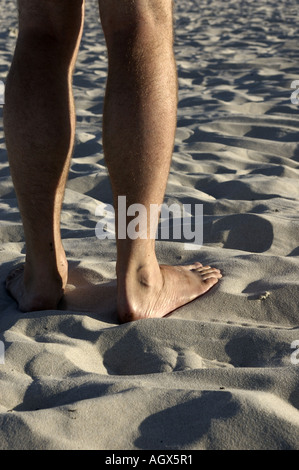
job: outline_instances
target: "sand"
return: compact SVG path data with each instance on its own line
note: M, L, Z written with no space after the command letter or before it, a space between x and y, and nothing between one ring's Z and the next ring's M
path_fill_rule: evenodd
M74 79L77 120L76 146L66 191L61 225L64 244L70 264L69 286L65 299L57 310L21 314L5 290L4 282L9 270L25 259L23 230L8 166L3 133L2 106L0 110L0 293L0 338L4 346L4 364L0 364L0 449L69 450L274 450L299 449L299 354L294 347L299 339L299 189L298 104L292 102L292 81L299 79L298 24L297 2L293 0L230 1L182 0L176 2L176 29L175 48L179 77L178 125L172 165L164 203L204 204L204 241L201 249L185 250L181 240L157 240L157 253L161 263L182 264L198 261L220 267L224 278L208 294L176 311L169 317L119 325L115 313L115 239L98 240L94 230L99 220L96 209L112 202L110 185L104 161L101 139L102 113L107 67L107 56L102 32L98 22L96 2L91 0L87 4L85 28ZM7 0L0 5L1 30L0 80L5 81L17 35L16 2Z

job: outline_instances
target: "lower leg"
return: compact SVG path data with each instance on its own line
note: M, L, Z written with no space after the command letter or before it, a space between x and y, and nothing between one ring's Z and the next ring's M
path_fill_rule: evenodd
M150 23L151 18L131 27L129 31L120 32L112 36L106 35L108 48L109 66L104 111L103 140L105 157L111 180L116 210L119 196L126 196L127 206L137 203L142 204L149 210L149 204L162 204L167 183L173 148L176 125L177 97L177 76L172 44L172 16L169 15L167 29L158 28ZM129 238L117 241L118 257L118 271L125 265L137 262L139 254L144 258L154 256L154 242L148 238L140 244L140 240L133 241ZM141 248L140 254L137 247Z
M128 206L135 203L143 204L149 214L151 204L162 204L166 187L173 148L176 125L177 97L177 79L173 48L171 0L158 0L154 2L161 7L160 12L150 8L146 11L143 7L149 2L135 2L141 7L135 11L136 23L129 22L131 26L127 29L125 25L125 15L130 15L130 8L120 20L110 21L113 26L104 26L108 48L109 68L104 113L103 141L106 161L111 179L116 213L118 213L118 197L124 195ZM216 283L221 276L218 270L208 267L204 269L200 263L184 268L180 267L159 266L156 256L154 240L150 239L150 220L147 220L147 238L133 240L129 237L117 241L118 314L120 321L127 321L150 317L161 317L192 300L205 292ZM116 233L119 229L117 220Z
M7 288L16 299L21 310L25 311L55 308L61 297L67 280L67 263L60 235L60 215L74 138L75 126L75 117L71 86L72 70L82 23L82 0L76 2L77 13L72 19L77 19L74 26L72 45L65 46L55 29L55 20L50 1L40 7L38 0L25 0L19 2L20 14L20 29L13 62L7 79L4 115L4 125L6 142L12 177L18 201L24 229L26 248L26 260L23 272L20 269L7 278ZM66 7L70 0L60 3ZM61 17L67 12L60 11Z

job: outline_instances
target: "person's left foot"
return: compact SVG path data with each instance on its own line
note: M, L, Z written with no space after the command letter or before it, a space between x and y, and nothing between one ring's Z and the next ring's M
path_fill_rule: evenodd
M118 280L118 316L121 323L148 318L161 318L201 296L213 287L222 277L220 270L209 266L203 266L198 262L188 266L177 266L159 265L156 263L141 268Z

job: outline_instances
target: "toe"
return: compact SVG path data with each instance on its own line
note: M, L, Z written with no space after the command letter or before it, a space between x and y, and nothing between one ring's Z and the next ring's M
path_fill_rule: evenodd
M187 269L194 271L198 269L200 269L204 266L199 262L196 262L190 265L186 266Z
M222 276L219 270L213 269L209 270L207 270L207 271L201 274L202 279L205 280L214 278L216 279L220 279Z
M208 271L209 270L214 269L210 267L212 266L202 266L200 267L199 267L195 270L199 273L203 273Z
M213 267L207 266L201 268L196 270L196 271L200 276L203 280L205 280L213 278L219 279L223 276L222 275L219 269Z

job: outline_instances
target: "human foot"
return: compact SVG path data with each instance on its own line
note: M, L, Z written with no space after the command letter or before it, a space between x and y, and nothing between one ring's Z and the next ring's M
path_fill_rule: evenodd
M135 276L131 273L118 279L118 316L121 323L148 318L161 318L204 294L215 285L222 276L218 269L207 266L203 267L201 263L195 263L188 266L174 266L160 265L150 268L143 266L135 271Z
M6 283L6 289L18 304L19 308L22 312L28 312L42 310L47 310L56 309L59 302L63 295L67 280L67 262L64 256L60 263L58 269L46 268L46 265L38 271L32 269L28 263L17 267L7 276Z

